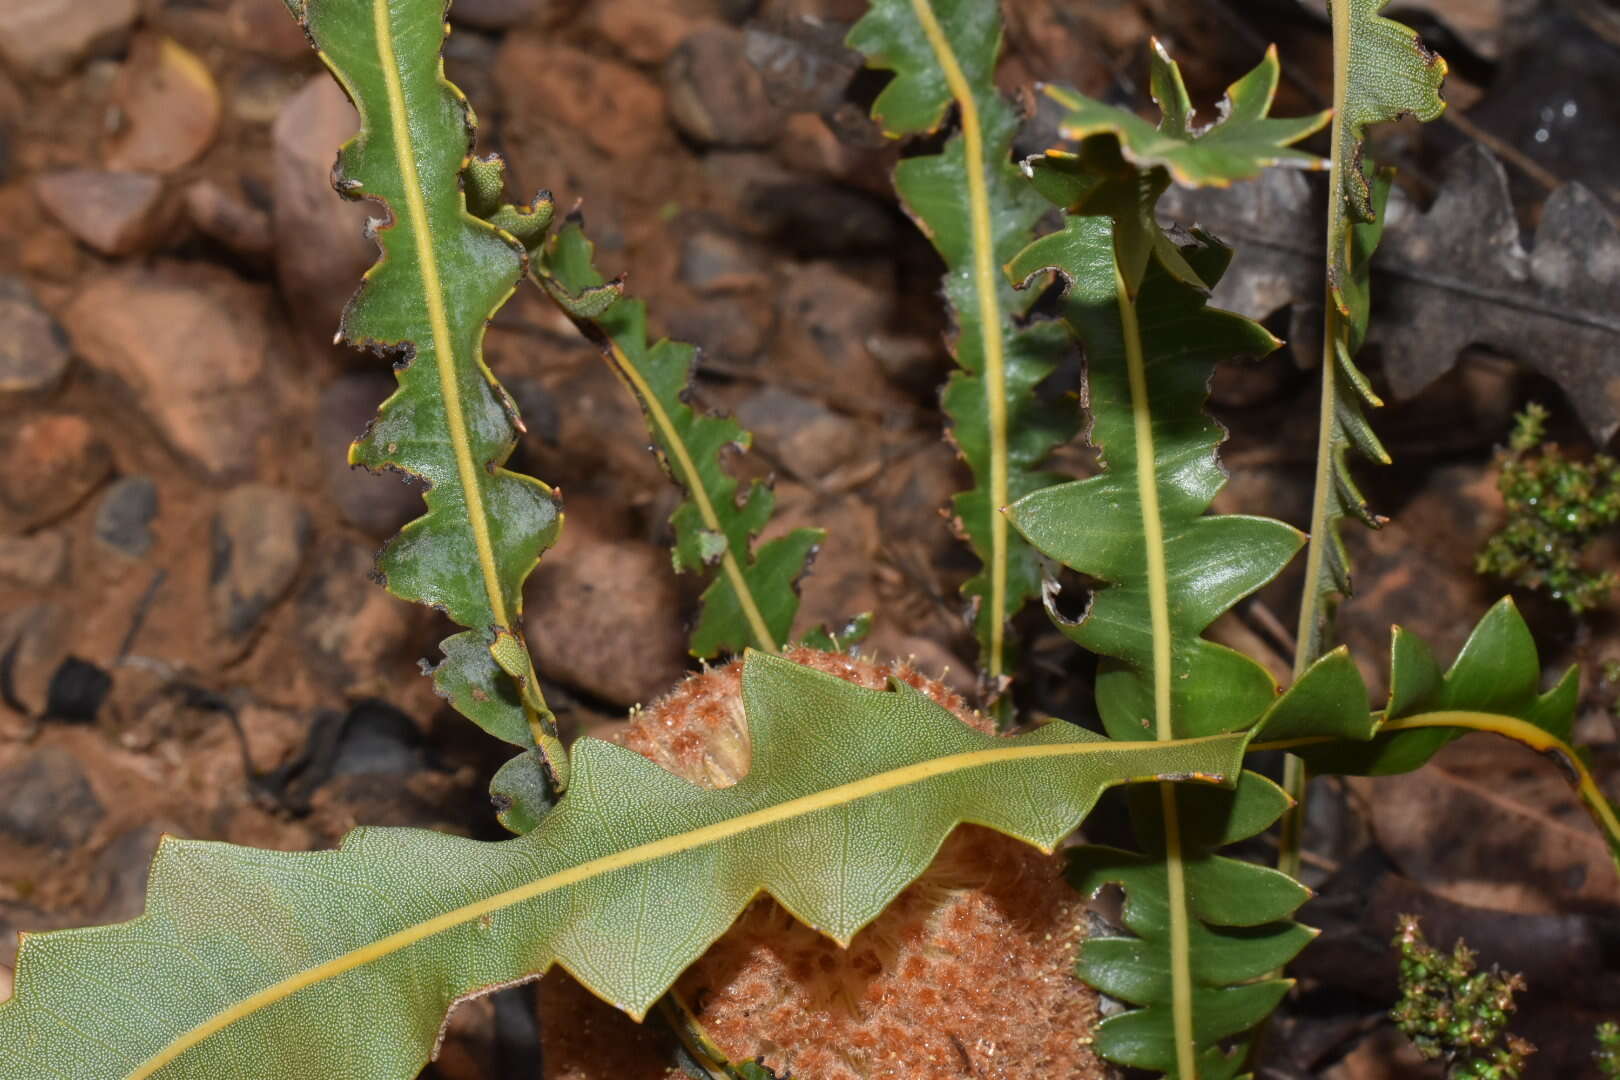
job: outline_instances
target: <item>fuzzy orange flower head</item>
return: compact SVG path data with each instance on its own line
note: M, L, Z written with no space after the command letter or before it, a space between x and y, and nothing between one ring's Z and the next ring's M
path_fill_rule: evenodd
M1084 900L1061 879L1061 860L987 829L964 825L952 834L931 867L845 949L792 918L778 903L763 897L678 981L677 988L709 1035L735 1061L756 1060L796 1080L930 1080L961 1077L1066 1080L1106 1076L1087 1039L1097 1016L1097 997L1071 974L1084 922ZM617 741L695 783L714 788L732 785L748 771L751 752L740 692L741 660L690 678L662 700L639 713ZM993 727L957 694L908 666L795 647L786 658L872 689L885 688L892 677L910 684L975 728L989 732Z

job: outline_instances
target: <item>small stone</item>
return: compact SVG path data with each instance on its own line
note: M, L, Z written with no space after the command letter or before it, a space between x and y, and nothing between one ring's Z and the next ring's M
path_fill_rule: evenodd
M879 401L889 388L881 366L870 350L871 337L884 328L893 302L888 294L840 271L834 264L820 261L793 267L777 298L778 330L770 352L783 371L792 371L799 382L810 386L835 388L841 396L872 402Z
M102 893L95 920L99 925L126 921L139 916L144 910L151 863L166 832L175 831L152 823L144 823L124 832L112 841L96 860L94 873Z
M345 200L331 187L335 148L357 132L358 115L336 82L324 73L313 76L286 104L272 126L273 160L272 213L277 275L287 307L315 343L330 343L347 299L354 293L364 272L378 257L378 246L364 235L365 224L377 208L374 204Z
M35 180L34 192L42 207L76 238L102 254L117 257L153 250L165 238L174 218L173 203L165 198L163 179L150 173L74 169L42 175Z
M218 242L236 254L253 257L266 255L272 250L273 240L268 213L231 193L222 185L211 179L203 179L195 182L185 189L183 203L189 219L199 232Z
M272 62L262 61L248 61L232 73L227 90L227 107L231 119L256 128L268 128L280 114L282 110L304 85L308 73Z
M213 76L200 58L173 40L155 35L143 35L136 40L113 93L123 123L104 148L104 161L113 168L168 173L196 161L211 146L219 130L222 110L221 98Z
M670 310L666 314L670 336L675 339L697 345L703 352L702 364L718 359L721 363L748 364L756 360L764 349L771 327L771 312L768 305L734 296L722 296Z
M382 701L369 699L357 703L343 720L342 732L330 766L332 777L350 775L410 775L424 768L421 731L408 715Z
M0 579L25 588L42 589L58 584L63 580L67 568L69 545L66 534L59 530L47 530L24 536L0 536Z
M589 10L596 33L634 62L642 64L662 63L698 25L702 14L689 10L696 5L680 0L598 0Z
M85 417L63 413L50 413L27 419L13 428L0 445L0 454L7 465L0 473L0 522L14 531L29 529L69 513L105 480L113 468L110 450Z
M58 747L48 745L0 772L0 790L7 794L0 802L0 831L24 844L69 852L82 846L105 816L105 809L96 796L84 772L73 755Z
M14 610L0 619L0 671L5 675L0 684L6 691L0 701L28 718L44 716L56 673L68 658L73 628L68 611L57 603L44 603Z
M66 333L38 303L31 290L21 278L0 276L0 404L11 405L19 401L47 396L59 386L68 368L71 356Z
M775 387L767 387L744 400L736 409L737 420L753 433L761 450L799 477L822 478L860 453L874 440L857 422L832 412L817 402Z
M593 536L583 520L570 519L556 548L549 552L531 579L525 611L525 630L539 669L548 677L579 688L619 707L650 701L679 679L685 668L685 643L678 618L679 595L667 551L648 542Z
M248 484L233 489L224 498L212 522L212 548L209 597L215 627L225 635L240 639L252 633L264 616L286 593L298 573L310 540L310 519L293 495L264 485Z
M410 659L409 643L418 608L392 595L369 579L376 566L371 547L334 537L320 544L308 580L298 588L298 636L311 669L336 690L355 693L382 692L390 673L405 669Z
M380 404L398 388L395 378L381 373L356 373L341 376L322 389L317 402L315 420L315 447L323 466L324 490L348 522L375 539L386 539L406 523L425 512L420 489L401 474L375 473L347 464L348 448L374 417Z
M696 291L705 295L767 289L771 283L767 253L745 239L727 232L704 228L687 237L681 247L680 266L681 278Z
M281 60L298 60L307 55L312 47L302 28L281 5L265 3L261 0L232 0L226 14L227 25L236 44L245 50Z
M605 156L638 161L654 153L666 137L661 119L664 111L663 94L657 85L633 67L597 57L571 46L556 44L534 33L516 32L508 36L500 51L495 78L509 110L526 110L543 101L543 118L576 132Z
M121 47L138 15L138 0L8 0L0 6L0 58L22 75L47 79L60 78L88 56L113 54Z
M526 23L544 8L558 6L548 0L457 0L450 8L450 18L454 24L482 30L506 30Z
M769 100L761 74L745 58L743 33L728 26L705 27L689 35L664 65L664 85L671 117L680 131L702 146L743 147L769 145L780 131L784 114Z
M745 213L775 240L789 247L793 253L803 256L830 256L892 251L901 239L893 211L873 195L837 184L820 181L792 179L776 182L749 184L744 202Z
M119 553L132 558L141 558L147 554L153 543L151 525L159 512L159 498L155 483L146 476L127 476L115 481L103 495L97 506L94 521L94 534L97 540Z
M211 264L161 262L150 267L126 265L90 282L67 307L64 320L77 351L97 371L128 388L135 405L149 416L170 446L184 459L215 478L232 478L252 472L260 433L268 422L264 377L271 335L268 291Z

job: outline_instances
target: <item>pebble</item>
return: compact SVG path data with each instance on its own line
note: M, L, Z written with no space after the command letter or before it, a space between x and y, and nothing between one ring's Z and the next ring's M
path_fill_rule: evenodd
M881 365L867 346L872 336L884 328L892 303L889 294L841 271L833 262L817 261L793 267L777 297L778 329L770 350L778 369L793 372L796 380L806 385L832 388L851 398L879 400L889 387Z
M685 670L685 641L678 618L680 598L667 550L645 541L615 539L591 534L584 520L569 519L558 546L543 559L526 592L524 626L539 669L549 678L574 686L618 707L651 701L672 686Z
M391 774L408 776L424 768L421 731L410 717L395 707L374 698L357 702L344 719L342 732L330 768L330 776Z
M508 30L528 22L545 9L561 6L553 0L456 0L450 10L450 18L453 24L483 30Z
M391 676L409 665L411 634L418 621L418 608L392 595L369 579L375 568L373 550L368 546L335 536L319 544L308 578L299 588L297 598L297 633L306 660L315 674L336 690L361 693L382 690Z
M344 374L321 389L316 405L314 443L323 468L323 487L346 521L377 540L387 539L406 523L425 512L420 489L401 474L375 473L347 464L348 447L374 417L379 406L398 386L393 376L378 372Z
M183 204L190 222L201 233L239 255L257 257L270 254L273 244L269 214L264 210L235 195L215 180L204 178L193 183L184 190Z
M44 530L30 535L18 536L0 536L0 579L25 588L42 589L62 583L68 564L69 544L66 534L59 530Z
M3 686L6 692L0 702L29 718L43 716L50 698L51 687L56 674L68 656L72 633L71 621L65 608L52 602L15 609L0 619L0 668L7 675Z
M630 60L639 64L655 64L664 62L699 23L702 14L689 10L695 5L681 0L599 0L588 9L596 34L611 44Z
M238 486L226 494L212 522L209 601L215 628L228 637L241 640L255 630L268 611L286 594L298 573L310 541L311 526L308 514L293 495L258 483Z
M135 406L150 418L166 441L184 460L217 480L251 474L256 461L257 439L269 420L264 381L271 332L268 289L244 282L222 267L201 263L160 262L151 266L123 266L89 282L69 304L63 318L77 352L99 373L129 389Z
M150 34L137 37L113 91L121 126L105 145L103 159L111 168L168 173L197 161L214 142L220 127L222 104L217 84L203 60L170 38Z
M821 180L786 179L748 185L744 201L744 213L774 239L799 255L809 257L885 252L892 258L901 238L896 217L891 208L869 193Z
M78 505L105 480L112 470L111 451L88 420L76 414L49 413L28 418L11 429L0 441L0 457L7 465L0 473L0 523L13 531L22 531L64 516Z
M664 96L659 86L638 70L620 62L604 59L528 32L510 33L500 50L495 77L508 111L531 110L536 102L544 102L544 119L574 131L605 156L638 163L655 153L667 138L664 116Z
M93 530L96 539L114 551L132 558L141 558L148 553L154 542L151 526L159 511L159 497L155 483L146 476L126 476L115 481L102 496L96 508Z
M759 448L797 476L816 479L823 478L866 448L872 440L857 422L829 410L817 402L773 386L756 392L738 405L736 411L737 420L753 433Z
M312 48L303 30L282 5L265 3L261 0L231 0L226 16L226 24L235 43L243 49L280 60L300 60L311 52Z
M92 55L110 55L122 47L138 14L138 0L7 0L0 4L0 58L22 76L54 80L66 75L78 64Z
M721 296L678 307L665 313L670 335L673 339L697 345L703 352L705 360L712 358L731 364L748 364L754 362L764 349L771 326L771 312L768 306L737 296Z
M23 844L66 852L82 847L105 816L105 809L95 794L82 768L72 754L58 747L46 746L0 772L0 791L5 791L7 797L0 801L0 831Z
M46 397L59 386L69 366L71 356L66 333L41 306L24 280L18 277L0 276L0 405L11 406L25 400Z
M706 295L767 289L771 284L768 253L746 239L722 230L702 228L688 236L682 244L680 256L680 277L697 292Z
M734 148L770 145L780 131L784 114L769 100L762 75L745 57L743 32L727 26L710 26L690 33L665 63L663 75L670 116L681 132L700 145Z
M162 178L151 173L74 169L40 175L33 184L36 197L46 211L79 240L103 255L116 257L151 251L162 243L174 222L175 204L166 198Z
M329 344L338 324L344 305L357 288L362 275L378 257L378 246L363 235L367 219L382 212L374 203L346 201L333 190L331 174L338 147L358 130L358 115L341 90L327 74L316 74L286 103L272 126L272 218L277 276L287 308L300 323L312 343Z

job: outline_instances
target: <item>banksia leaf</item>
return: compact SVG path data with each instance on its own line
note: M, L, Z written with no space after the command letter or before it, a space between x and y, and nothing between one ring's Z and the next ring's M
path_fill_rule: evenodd
M956 446L971 469L975 487L955 497L953 510L983 568L965 586L981 651L979 666L991 695L998 695L1013 669L1007 623L1040 590L1041 570L1035 553L1008 529L1000 510L1017 498L1061 479L1037 468L1051 450L1075 432L1071 410L1044 404L1033 391L1052 372L1066 345L1061 329L1049 323L1023 324L1038 289L1019 295L1006 282L999 268L1028 242L1046 203L1021 179L1010 155L1018 121L992 80L1003 37L998 4L964 0L876 0L846 39L874 67L893 71L895 76L873 104L873 116L893 138L937 132L954 103L960 127L938 152L907 158L896 168L895 185L904 205L947 264L943 288L956 323L952 346L959 368L947 384L942 401Z
M1291 145L1326 126L1331 116L1326 112L1306 117L1282 118L1269 116L1281 73L1275 47L1270 47L1259 65L1228 87L1216 120L1202 128L1193 127L1193 111L1178 66L1156 39L1152 44L1151 81L1153 95L1163 114L1157 126L1129 111L1098 102L1061 87L1046 87L1045 93L1068 111L1059 125L1063 137L1079 141L1098 134L1112 134L1124 159L1139 169L1163 167L1178 185L1227 187L1234 181L1256 178L1265 166L1282 165L1316 169L1324 164L1315 156Z
M566 785L565 759L522 639L522 583L556 535L562 519L557 498L545 484L502 468L515 445L517 412L480 356L484 325L510 294L523 273L525 251L511 237L469 213L458 179L468 156L475 120L465 100L442 76L439 52L445 32L441 0L309 0L289 5L362 116L362 129L340 152L333 180L341 194L379 200L390 214L374 231L383 254L345 310L338 340L391 356L400 385L350 450L351 464L404 473L426 482L427 513L406 525L379 553L377 568L392 593L437 608L468 630L443 642L445 658L434 671L435 685L457 709L493 735L522 747L539 746L558 787Z
M1031 494L1008 510L1014 524L1038 549L1100 583L1078 621L1057 620L1067 636L1100 656L1096 700L1109 735L1120 741L1162 740L1243 730L1253 725L1277 695L1274 682L1259 664L1200 636L1213 619L1276 575L1302 543L1297 531L1269 519L1204 514L1225 478L1214 451L1223 433L1201 410L1216 360L1268 352L1278 344L1262 327L1238 316L1208 309L1204 287L1178 279L1153 257L1133 302L1117 267L1110 219L1069 216L1063 230L1034 243L1011 264L1015 276L1056 268L1069 283L1062 313L1087 347L1091 441L1103 451L1107 472ZM1140 854L1087 846L1074 852L1071 881L1088 892L1115 881L1127 890L1126 925L1137 937L1086 942L1078 972L1100 990L1140 1007L1099 1024L1095 1046L1109 1060L1178 1077L1232 1076L1243 1063L1243 1034L1269 1014L1289 984L1267 976L1304 946L1311 934L1287 918L1308 894L1284 875L1219 856L1216 848L1268 828L1289 803L1272 782L1246 772L1235 793L1221 793L1213 804L1167 784L1131 800ZM1201 282L1216 282L1230 257L1227 250L1202 237L1179 252ZM1240 832L1204 829L1199 823L1228 820L1247 822ZM1218 905L1198 897L1243 896L1255 889L1253 902Z
M976 732L910 686L875 691L754 651L745 661L742 692L754 758L746 777L723 791L699 788L622 747L583 737L571 748L573 782L554 810L525 835L494 844L413 829L357 829L336 852L261 852L218 843L166 840L154 861L145 914L122 925L28 936L19 952L15 996L0 1006L0 1077L145 1078L163 1076L399 1080L416 1075L432 1051L447 1009L455 1002L563 966L602 998L639 1017L762 890L826 935L844 944L926 867L956 824L973 821L1049 850L1081 820L1107 785L1177 775L1220 781L1237 775L1244 737L1228 735L1169 743L1111 741L1059 722L1011 739Z
M691 345L664 339L648 345L645 303L613 293L606 304L588 311L575 298L601 295L606 283L592 263L593 249L577 222L570 222L547 242L536 270L545 286L592 339L639 402L665 469L688 495L670 518L675 532L674 563L677 570L712 575L691 640L691 653L705 658L749 647L775 653L787 642L799 601L795 585L825 534L805 527L754 548L754 539L768 522L774 507L774 493L757 480L739 497L738 482L724 467L721 454L729 447L747 449L751 436L732 419L699 414L686 403L695 351Z
M1174 239L1155 222L1154 204L1168 183L1167 165L1131 165L1113 127L1088 136L1078 155L1050 154L1026 164L1035 186L1067 211L1062 229L1036 241L1012 260L1007 270L1019 282L1053 270L1065 282L1061 317L1086 348L1090 439L1106 466L1097 476L1031 493L1008 509L1013 524L1036 548L1096 583L1080 616L1070 621L1048 607L1063 633L1100 657L1096 681L1098 710L1108 734L1121 743L1250 730L1277 701L1277 686L1259 663L1201 637L1211 621L1278 574L1303 542L1296 529L1265 518L1206 515L1225 478L1215 451L1225 432L1202 411L1216 362L1268 353L1280 343L1255 322L1205 305L1229 261L1230 251L1200 232ZM1290 985L1273 975L1312 935L1290 917L1308 893L1286 875L1220 856L1217 849L1270 827L1290 801L1270 780L1245 772L1234 791L1200 795L1168 784L1132 793L1132 818L1141 851L1086 847L1074 851L1071 881L1088 892L1114 881L1126 891L1125 923L1135 937L1087 941L1078 968L1083 979L1136 1007L1098 1025L1095 1046L1110 1060L1184 1079L1234 1076L1244 1066L1248 1033L1269 1013ZM1173 65L1161 54L1157 83L1168 130L1185 130L1188 108ZM1252 86L1234 90L1233 120L1261 123ZM1312 683L1329 689L1341 672L1328 667ZM1351 731L1366 729L1364 694L1360 716L1344 718ZM1301 122L1290 129L1299 138L1313 128Z
M1362 161L1366 126L1410 115L1425 123L1438 117L1446 107L1439 91L1448 69L1444 59L1426 49L1412 29L1377 14L1390 0L1334 0L1329 4L1336 64L1333 98L1332 161L1328 215L1328 278L1330 293L1342 314L1352 314L1343 290L1353 271L1349 232L1352 223L1375 221L1375 180L1369 177Z
M1370 304L1370 261L1381 236L1385 201L1394 173L1380 169L1369 176L1361 154L1367 125L1411 115L1428 122L1445 109L1438 92L1447 70L1444 60L1426 50L1411 29L1376 14L1388 0L1336 0L1330 4L1335 64L1327 235L1327 277L1320 419L1324 451L1318 458L1305 585L1297 636L1296 675L1317 658L1327 645L1326 630L1334 594L1350 595L1352 585L1349 562L1338 525L1347 514L1376 529L1381 524L1352 478L1345 455L1352 446L1364 458L1384 465L1391 460L1366 419L1365 408L1382 404L1354 360L1366 335Z
M1450 668L1442 671L1423 640L1397 626L1393 634L1389 699L1364 734L1356 735L1339 726L1315 730L1307 723L1273 722L1270 714L1261 727L1254 749L1286 749L1300 756L1315 774L1388 775L1417 769L1448 743L1473 730L1509 737L1557 761L1606 839L1620 869L1620 818L1592 777L1582 751L1573 745L1572 730L1578 695L1577 669L1570 668L1549 691L1541 691L1543 674L1533 637L1511 599L1503 598L1480 620ZM1339 699L1366 700L1358 675L1354 691L1345 677ZM1273 710L1300 713L1287 702L1302 686L1303 680ZM1326 706L1325 696L1317 695L1317 705Z

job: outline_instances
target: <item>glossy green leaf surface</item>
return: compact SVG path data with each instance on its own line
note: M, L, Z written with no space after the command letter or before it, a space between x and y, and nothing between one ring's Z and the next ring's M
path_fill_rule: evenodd
M573 782L554 810L525 835L494 844L412 829L357 829L335 852L268 853L216 843L166 840L154 862L145 914L122 925L28 936L19 954L15 997L0 1006L0 1078L167 1078L402 1080L424 1067L452 1002L562 965L597 994L639 1017L762 890L833 939L846 942L927 866L955 824L975 822L1049 849L1078 824L1107 785L1169 776L1234 777L1241 764L1242 735L1158 743L1111 741L1060 722L1005 740L973 730L914 689L874 691L753 651L745 662L742 693L756 756L744 780L721 791L691 785L626 749L584 737L571 749Z
M775 496L766 484L755 480L744 494L721 460L727 448L747 449L751 437L733 419L700 414L686 403L695 351L691 345L664 339L648 345L645 303L614 293L611 303L592 313L575 312L640 404L663 465L688 496L673 513L675 569L712 576L691 639L691 653L705 658L753 647L773 653L788 641L799 600L795 585L825 534L821 530L801 528L754 548L754 539L770 520ZM593 249L577 222L569 222L545 244L536 272L551 285L552 295L580 297L602 288L605 278L593 267Z
M1215 363L1268 353L1279 343L1258 324L1205 304L1229 262L1230 251L1200 232L1178 242L1158 226L1153 206L1169 181L1165 163L1132 160L1122 147L1133 127L1100 123L1076 155L1051 153L1026 165L1037 189L1068 212L1059 231L1034 241L1007 268L1016 282L1051 269L1065 281L1061 315L1085 348L1089 439L1101 452L1102 474L1030 494L1008 509L1012 523L1035 547L1094 582L1082 614L1070 621L1048 602L1053 618L1070 638L1100 656L1096 682L1097 705L1107 732L1116 741L1163 740L1252 729L1278 698L1275 683L1257 662L1201 637L1212 620L1278 574L1303 542L1298 531L1270 519L1205 514L1226 478L1215 451L1225 432L1203 412ZM1167 784L1133 793L1132 816L1141 851L1081 847L1071 855L1071 880L1088 893L1115 882L1126 892L1125 923L1135 937L1087 940L1078 971L1092 985L1137 1007L1101 1022L1094 1045L1112 1061L1184 1078L1234 1076L1245 1064L1248 1033L1268 1014L1290 985L1274 975L1312 936L1290 917L1308 893L1285 875L1220 856L1219 847L1268 828L1291 802L1272 782L1245 772L1235 790L1210 798ZM1175 67L1161 54L1154 88L1167 116L1159 130L1196 137ZM1260 124L1276 75L1270 59L1235 88L1229 117ZM1194 173L1195 182L1225 182L1214 172ZM1297 139L1315 120L1289 128Z
M873 105L872 115L892 137L933 134L955 104L960 127L937 152L908 157L896 168L895 185L905 207L946 263L944 290L956 326L952 347L958 365L941 398L955 444L972 471L975 486L954 498L954 515L983 567L962 589L974 606L973 620L981 651L979 667L993 695L1014 670L1007 621L1040 591L1038 558L1007 526L1000 508L1061 478L1038 468L1052 448L1074 435L1074 410L1046 405L1033 391L1052 372L1067 343L1059 326L1022 321L1038 290L1018 294L999 269L1029 241L1046 204L1024 181L1010 157L1018 120L995 86L994 73L1003 38L999 5L978 0L875 0L846 40L875 67L895 74Z
M459 180L472 138L473 116L463 97L442 76L443 4L437 0L307 0L292 8L361 115L361 130L339 153L333 184L345 196L375 198L388 208L388 219L374 231L383 253L344 312L339 340L393 358L399 385L349 451L352 465L398 471L426 481L426 511L388 542L377 561L390 592L437 609L468 630L446 641L434 683L456 708L493 735L525 748L539 743L555 773L566 761L522 642L522 585L561 525L559 502L544 483L503 469L517 436L515 406L482 361L484 325L511 293L523 272L525 252L511 237L469 213ZM490 651L498 647L514 653L502 663Z
M1164 168L1178 185L1227 187L1234 181L1255 178L1266 166L1287 165L1313 169L1322 167L1322 160L1291 145L1326 126L1331 116L1326 112L1305 117L1281 118L1269 116L1281 72L1275 48L1269 49L1260 64L1228 87L1216 120L1203 128L1193 126L1194 113L1179 68L1157 40L1152 43L1151 89L1163 116L1157 126L1129 111L1099 102L1062 87L1047 87L1045 93L1067 110L1059 129L1065 138L1080 140L1105 133L1116 139L1123 159L1140 169Z

